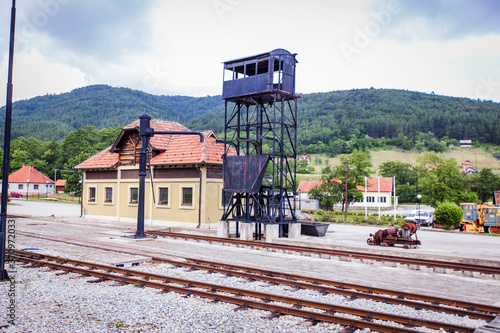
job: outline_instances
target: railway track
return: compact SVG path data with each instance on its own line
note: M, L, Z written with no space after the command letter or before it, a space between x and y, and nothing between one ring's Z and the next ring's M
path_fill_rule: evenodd
M222 238L210 236L149 230L147 234L153 236L177 238L214 243L222 243L230 245L242 246L269 250L319 255L323 256L338 257L376 262L388 262L402 265L423 266L421 267L435 268L474 273L479 273L483 275L492 275L490 276L500 275L500 267L496 267L457 262L416 258L412 258L396 256L344 250L319 248L285 244L267 243L256 241L249 241L231 238Z
M284 315L291 315L304 318L312 322L321 321L335 323L346 326L346 332L367 328L380 332L417 332L416 327L424 327L452 332L473 332L475 328L428 320L420 318L400 316L393 314L367 310L291 297L236 288L128 269L23 251L16 251L8 254L14 259L31 265L35 267L46 267L63 272L57 274L78 273L83 277L95 277L90 282L114 281L119 284L131 284L159 289L165 292L171 291L186 295L192 295L210 299L215 302L225 302L237 305L240 309L251 308L270 311L269 318ZM329 289L338 289L343 296L356 297L370 297L379 302L390 302L390 297L378 295L379 290L371 290L372 294L366 292L355 295L349 291L343 292L352 285L347 285L337 288L322 285L323 281L299 282L292 277L280 278L266 276L267 272L243 272L241 267L224 268L214 263L198 261L184 265L178 262L167 262L170 264L190 268L203 269L228 275L239 276L243 278L264 281L275 284L279 283L298 288L309 288L323 293L336 292ZM470 309L457 309L431 304L429 311L433 307L440 307L437 311L449 313L458 316L467 316L487 321L491 321L500 309L492 307L481 307L476 304L460 304L464 307L470 306ZM400 305L403 300L395 297L395 304ZM408 305L417 302L411 301L404 305Z
M329 280L314 278L310 277L248 267L190 258L181 258L185 261L169 259L165 256L158 253L141 253L150 256L151 260L189 269L203 270L212 273L220 273L229 276L236 276L251 280L259 280L274 284L281 284L300 289L310 289L324 293L333 293L353 298L377 299L382 302L404 305L419 309L427 309L440 312L442 306L451 306L463 309L455 311L457 315L467 315L473 318L491 320L490 314L500 313L500 308L477 303L461 301L433 296L429 296L404 292L400 290L393 290ZM18 232L26 236L103 250L129 254L138 254L135 250L116 245L112 248L87 242L83 243L23 232Z

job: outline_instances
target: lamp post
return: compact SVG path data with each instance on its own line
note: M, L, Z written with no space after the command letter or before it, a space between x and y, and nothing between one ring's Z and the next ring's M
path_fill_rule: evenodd
M418 221L420 220L420 210L421 196L422 198L421 194L417 194L417 205L418 217L417 223L418 225Z
M299 210L301 210L301 191L299 188L298 194L299 206Z
M30 181L28 178L27 182L26 186L27 184L26 193L27 191L26 195L26 199L28 202L29 192L29 181Z

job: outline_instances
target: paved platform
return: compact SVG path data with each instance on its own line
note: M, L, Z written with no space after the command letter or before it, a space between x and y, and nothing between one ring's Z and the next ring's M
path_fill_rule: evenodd
M417 231L417 237L423 244L416 249L404 249L400 246L390 247L368 246L366 242L370 234L386 227L345 224L331 224L325 237L315 237L302 235L294 239L282 238L273 241L279 243L290 243L331 248L339 248L380 253L396 253L400 255L447 259L452 258L464 261L468 259L471 263L480 263L484 261L500 261L500 237L486 234L473 234L454 231L446 231L423 227ZM76 204L30 201L15 198L8 207L8 214L18 214L36 217L52 218L51 221L56 221L99 226L105 226L110 228L126 230L132 233L136 227L136 223L103 221L80 217L80 205ZM217 223L196 228L197 223L177 223L171 222L161 226L149 226L146 221L145 229L161 229L178 232L196 233L217 236ZM230 233L235 234L235 223L230 223ZM72 229L68 226L68 232Z

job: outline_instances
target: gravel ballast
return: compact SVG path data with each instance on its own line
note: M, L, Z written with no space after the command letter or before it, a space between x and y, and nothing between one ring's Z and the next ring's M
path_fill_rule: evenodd
M310 327L304 319L290 316L284 316L272 319L264 319L270 312L251 309L235 311L236 305L221 303L212 303L208 300L192 296L187 297L174 293L162 293L150 288L139 288L133 285L113 286L114 282L92 283L85 282L96 278L77 278L77 273L57 276L55 271L44 268L24 268L16 264L16 291L15 325L2 330L2 332L194 332L335 332L341 330L341 326L328 323L320 323ZM337 295L324 295L308 290L293 291L290 287L273 286L260 281L250 282L240 278L208 273L204 271L189 271L166 264L148 264L134 269L173 277L193 280L245 289L269 292L274 294L307 299L334 304L368 309L380 312L387 312L472 327L484 326L484 321L419 310L358 299L352 301ZM1 307L6 310L9 303L8 283L2 285ZM49 250L41 253L70 257L69 256ZM78 256L76 259L91 261ZM6 311L0 318L5 318Z

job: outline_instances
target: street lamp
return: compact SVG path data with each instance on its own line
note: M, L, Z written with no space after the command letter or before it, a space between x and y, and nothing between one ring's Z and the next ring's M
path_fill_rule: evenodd
M418 221L420 220L420 210L421 196L422 198L421 194L417 194L417 203L418 217L417 223L418 225Z
M298 192L299 206L299 210L301 210L301 192L300 188Z

